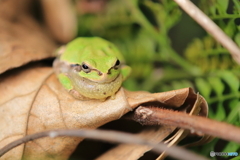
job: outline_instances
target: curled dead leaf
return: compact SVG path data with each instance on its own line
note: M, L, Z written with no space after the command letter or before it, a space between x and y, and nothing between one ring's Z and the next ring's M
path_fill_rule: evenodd
M0 69L0 73L2 73L8 69L18 67L29 62L39 60L46 58L53 57L53 52L56 46L55 45L48 36L44 34L43 29L39 27L37 23L30 17L26 16L22 16L15 22L8 21L0 19L0 65L1 63Z
M31 0L24 0L18 1L20 0L15 0L7 1L1 0L0 3L0 19L3 19L11 21L15 19L16 21L17 17L18 17L22 15L22 14L26 14L29 10L29 5L31 2Z
M186 112L190 115L199 115L207 118L208 110L208 106L204 98L198 94L195 94L191 88L185 88L183 89L175 90L167 92L151 94L144 92L138 93L140 92L134 92L128 93L133 97L129 97L128 101L132 106L136 106L142 105L147 107L151 107L155 106L163 108L175 109L179 111ZM166 125L162 124L159 128L150 128L139 133L136 135L141 137L150 141L156 142L160 142L165 139L164 143L168 144L169 147L178 144L179 142L190 134L189 130L182 129L178 129L174 134L166 139L166 137L170 135L177 127ZM138 159L144 155L147 152L153 148L150 147L137 145L127 144L121 144L109 150L105 153L98 157L98 160L109 159L107 160L124 159L129 160ZM148 112L153 112L150 110L141 110L141 106L134 112L140 111L146 113L139 113L143 116L147 116ZM199 144L206 141L205 140L210 137L207 135L203 135L203 139L198 142L192 144ZM162 160L167 156L164 151L156 160ZM149 126L150 121L146 120ZM138 101L133 100L136 98ZM143 119L145 118L141 117Z
M48 130L57 129L72 129L87 128L94 129L108 122L118 119L123 115L133 109L141 105L152 104L156 103L171 107L182 108L182 106L190 106L187 104L194 104L194 97L196 101L196 94L189 88L167 92L153 94L146 92L131 92L121 88L116 95L116 99L109 99L103 102L98 100L84 101L76 100L61 86L51 68L47 67L41 67L28 65L24 67L6 72L0 76L0 91L2 96L0 98L0 113L1 117L0 124L0 148L17 139L26 135ZM32 141L14 148L0 159L20 159L24 158L33 159L67 159L82 139L70 137L60 137L56 138L44 138ZM175 128L163 127L167 130L162 130L161 126L158 133L151 131L145 133L151 137L155 134L155 139L161 141ZM145 152L147 149L141 149Z
M62 43L66 43L73 39L77 34L77 18L74 11L72 1L68 1L50 0L52 1L46 0L41 0L41 1L43 8L45 20L48 27L51 32L51 33L55 38L58 41Z

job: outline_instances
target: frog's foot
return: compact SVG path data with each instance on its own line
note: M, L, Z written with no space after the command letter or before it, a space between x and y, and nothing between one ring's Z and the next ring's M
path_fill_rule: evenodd
M69 92L73 97L80 100L85 100L83 101L87 100L91 100L91 98L86 97L80 94L80 93L73 89L72 88Z
M88 100L98 100L104 102L107 98L98 99L90 98L84 96L77 91L73 89L72 88L69 92L73 97L79 100L87 101Z
M112 94L114 95L110 96L110 99L113 100L116 98L116 94Z

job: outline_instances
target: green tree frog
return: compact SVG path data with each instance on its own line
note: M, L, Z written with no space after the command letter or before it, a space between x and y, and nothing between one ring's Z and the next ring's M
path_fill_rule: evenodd
M119 50L110 42L101 38L96 37L77 38L58 50L59 56L55 60L53 64L55 71L60 82L64 88L68 90L71 95L78 99L83 100L95 99L104 100L109 97L114 98L115 94L119 90L121 86L123 81L128 77L131 71L130 67L124 64L125 62L123 57Z

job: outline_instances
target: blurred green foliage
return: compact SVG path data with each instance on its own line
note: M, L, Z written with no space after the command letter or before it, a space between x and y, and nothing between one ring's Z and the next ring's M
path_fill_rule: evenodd
M240 126L240 101L239 80L240 78L239 65L235 63L228 51L224 48L208 34L203 35L185 43L188 44L183 53L177 53L173 48L171 43L174 39L169 38L169 33L173 27L180 23L182 19L182 12L173 0L110 0L103 12L91 14L87 14L79 15L79 36L99 36L108 39L117 45L124 55L128 64L134 69L132 75L124 85L127 89L134 90L147 90L153 92L160 92L189 87L193 88L205 97L209 104L209 116L210 118L230 123L234 125ZM197 5L230 37L240 46L240 4L239 0L201 0ZM226 142L216 139L211 142L201 147L196 148L198 152L208 157L211 150L212 151L236 152L240 153L240 145L232 142ZM185 29L187 37L188 29L194 27L186 23L182 25Z

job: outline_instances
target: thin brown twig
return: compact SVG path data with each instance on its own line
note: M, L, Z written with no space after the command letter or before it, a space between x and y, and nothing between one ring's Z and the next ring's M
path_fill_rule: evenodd
M155 152L160 153L164 151L171 156L175 158L180 159L193 160L191 159L200 160L206 160L207 158L201 156L182 148L175 146L169 147L168 148L166 144L162 143L153 143L136 136L136 135L121 132L113 131L94 130L86 129L80 129L78 130L55 130L36 133L37 134L28 135L9 144L4 147L4 148L0 149L0 157L10 150L19 145L27 142L36 139L44 137L50 137L52 138L60 136L82 137L89 138L97 140L101 140L116 143L123 143L145 145L151 146Z
M240 49L233 40L226 35L214 22L197 7L189 0L174 0L182 9L198 23L211 35L224 47L229 51L235 61L239 64L240 64Z
M189 115L183 112L174 111L161 108L153 107L143 107L141 106L136 109L132 119L144 125L169 125L176 126L181 128L188 129L193 132L199 133L203 133L209 135L231 141L236 141L234 142L240 143L240 128L226 123L217 121L203 117L199 116L191 115Z

